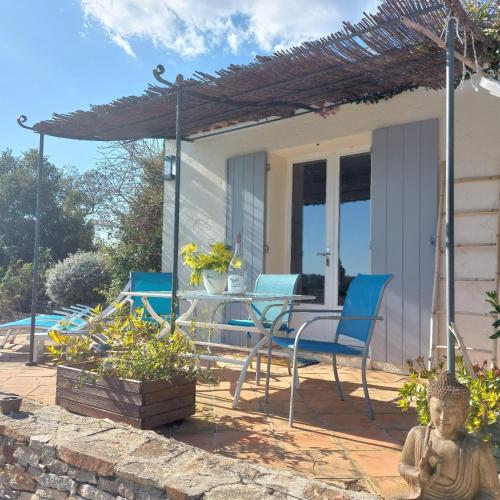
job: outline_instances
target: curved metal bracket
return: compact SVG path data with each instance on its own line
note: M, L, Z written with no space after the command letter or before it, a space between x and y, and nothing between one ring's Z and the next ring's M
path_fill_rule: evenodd
M153 70L153 74L155 79L159 82L165 85L171 87L175 85L161 77L165 72L165 68L162 64L158 64Z
M25 115L19 115L17 119L17 121L18 125L25 129L33 131L35 131L35 129L34 128L26 125L25 124L27 120L27 116Z
M155 79L159 82L169 87L178 87L183 83L184 79L183 75L179 74L180 75L177 75L175 83L170 82L165 79L161 76L165 73L165 68L162 64L158 64L156 68L153 69L153 74Z

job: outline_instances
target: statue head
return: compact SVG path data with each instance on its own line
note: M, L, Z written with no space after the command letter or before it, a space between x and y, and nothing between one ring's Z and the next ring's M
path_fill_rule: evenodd
M461 430L467 418L470 406L469 402L470 398L470 394L468 388L457 381L454 373L445 370L436 381L430 383L427 395L431 421L439 435L445 439L453 439L457 437Z

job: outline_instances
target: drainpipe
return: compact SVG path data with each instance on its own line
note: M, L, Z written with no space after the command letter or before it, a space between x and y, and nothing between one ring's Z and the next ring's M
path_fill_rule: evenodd
M447 369L453 373L455 370L455 338L449 327L455 320L455 306L454 243L454 82L455 78L454 71L454 52L456 24L456 20L452 17L448 21L447 28L446 51L446 276L447 280L446 295L447 355Z

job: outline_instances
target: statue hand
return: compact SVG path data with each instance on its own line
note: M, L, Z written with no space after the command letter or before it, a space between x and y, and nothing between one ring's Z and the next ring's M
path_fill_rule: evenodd
M425 457L425 456L420 459L418 466L419 475L420 483L424 484L428 482L430 477L431 477L431 467L428 461Z
M432 476L432 482L437 478L436 472L439 474L437 467L434 473L430 463L430 459L434 454L432 449L430 443L426 448L424 453L420 460L419 459L418 467L420 482L422 485L429 482Z
M429 476L428 480L428 484L431 484L436 481L436 479L440 476L441 470L441 460L438 460L435 467L434 472Z

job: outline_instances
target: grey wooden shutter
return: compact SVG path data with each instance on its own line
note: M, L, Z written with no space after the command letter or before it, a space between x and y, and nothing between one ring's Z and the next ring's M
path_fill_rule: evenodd
M372 206L371 267L372 273L394 273L394 278L386 291L381 310L384 320L376 325L372 342L372 359L400 364L427 353L429 341L434 268L435 264L435 244L438 198L438 119L424 121L378 129L373 132L372 159Z
M228 244L234 247L237 232L242 234L242 250L247 272L247 290L253 290L256 278L264 271L265 249L266 185L266 170L267 156L266 152L258 152L228 159L226 176L227 190L226 219L226 240ZM247 319L247 313L240 306L229 306L226 310L226 317ZM240 334L234 334L230 337L235 341L243 336ZM228 336L226 332L224 341L228 341Z

